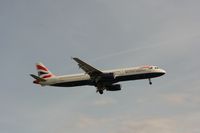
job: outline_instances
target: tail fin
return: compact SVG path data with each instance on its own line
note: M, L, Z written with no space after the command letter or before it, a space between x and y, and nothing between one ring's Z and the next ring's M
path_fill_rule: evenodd
M44 79L54 77L55 75L50 72L47 67L46 67L41 63L36 63L36 68L38 72L38 75L39 77Z

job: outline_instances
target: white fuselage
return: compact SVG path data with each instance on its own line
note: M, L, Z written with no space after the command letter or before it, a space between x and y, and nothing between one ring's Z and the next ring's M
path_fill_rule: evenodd
M164 75L166 72L162 69L159 68L155 66L143 66L139 67L135 67L118 69L103 71L101 72L108 73L112 73L114 77L114 79L108 81L111 83L116 83L122 81L134 80L141 79L148 79L158 77ZM55 86L70 87L74 86L91 85L95 85L94 83L88 74L82 73L78 74L68 75L59 76L57 76L50 78L49 78L44 82L40 82L40 84L44 86L46 85Z

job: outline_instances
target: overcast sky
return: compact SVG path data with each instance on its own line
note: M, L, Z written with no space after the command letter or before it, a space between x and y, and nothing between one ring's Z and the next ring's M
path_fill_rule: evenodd
M199 51L200 47L200 1L196 0L0 0L0 70L1 77L0 98L0 133L123 133L199 133L200 129L199 125L200 121L200 81L199 77L200 73ZM33 79L29 75L31 72L36 74L35 63L39 61L44 63L53 73L57 75L78 73L82 72L71 58L73 56L78 57L101 70L137 66L149 64L158 66L166 70L167 74L160 78L152 79L153 85L149 85L147 80L130 81L121 83L122 87L122 91L114 92L105 92L104 95L95 94L96 88L88 86L70 88L44 87L32 84Z

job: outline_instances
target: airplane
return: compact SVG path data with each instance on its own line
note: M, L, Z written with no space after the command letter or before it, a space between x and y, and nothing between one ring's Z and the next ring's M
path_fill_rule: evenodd
M144 79L148 79L150 86L152 83L151 78L154 78L159 77L165 74L167 72L166 71L156 66L150 66L150 65L135 67L126 68L110 70L105 71L101 71L97 69L78 58L74 57L75 58L71 58L78 63L79 68L81 68L85 73L76 74L70 75L57 76L50 72L48 68L46 67L41 63L36 63L36 68L38 72L38 76L31 74L29 75L35 79L33 82L35 84L39 84L42 86L48 86L67 87L82 86L87 85L96 87L96 92L102 94L103 94L104 90L111 91L117 91L121 90L121 85L117 83L121 81L126 81Z

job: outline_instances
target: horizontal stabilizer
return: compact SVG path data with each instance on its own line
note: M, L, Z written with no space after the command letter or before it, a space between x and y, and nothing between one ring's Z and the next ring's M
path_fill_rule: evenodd
M42 82L47 81L45 79L37 76L33 74L30 74L30 76L39 81L44 81Z

